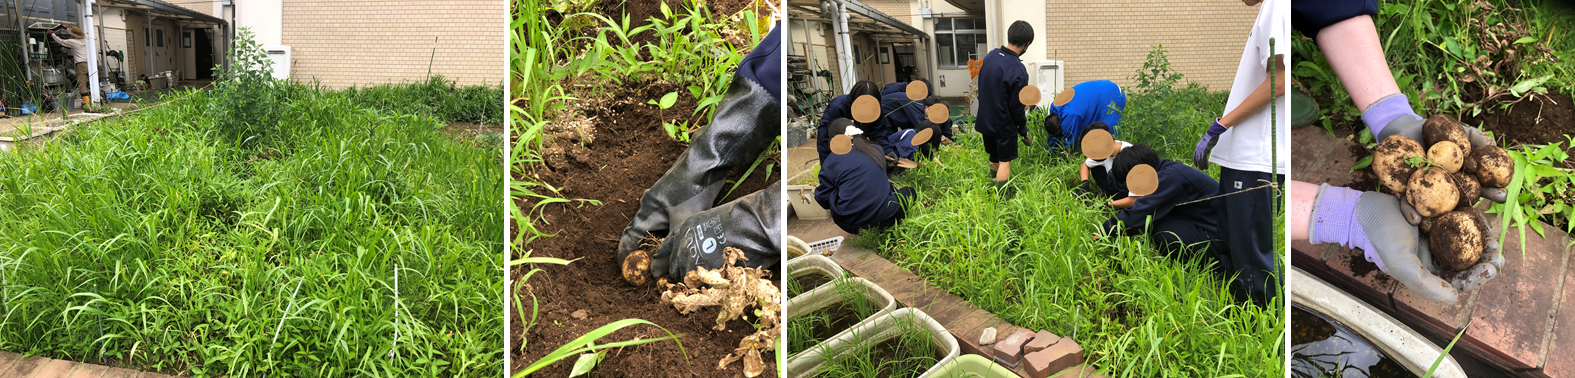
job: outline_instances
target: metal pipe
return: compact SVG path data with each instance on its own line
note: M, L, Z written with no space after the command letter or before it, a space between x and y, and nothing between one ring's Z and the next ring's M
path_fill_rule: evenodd
M844 79L843 81L844 93L851 91L851 87L857 80L857 58L853 53L854 48L851 42L851 38L848 26L849 15L848 15L846 2L843 0L839 0L833 3L837 5L838 25L840 25L840 32L838 36L844 47L843 55L842 57L845 62L843 73Z
M811 87L815 90L816 94L812 102L818 102L820 88L816 79L818 75L814 69L816 68L814 50L814 43L808 32L808 20L801 21L804 30L806 47L805 46L807 60L806 61L807 68L810 74Z
M95 32L94 15L94 0L85 0L82 12L83 14L82 19L85 35L84 48L87 49L87 58L89 94L94 102L102 100L99 82L100 73L98 69L98 56L99 50L97 33ZM88 105L84 103L84 108Z

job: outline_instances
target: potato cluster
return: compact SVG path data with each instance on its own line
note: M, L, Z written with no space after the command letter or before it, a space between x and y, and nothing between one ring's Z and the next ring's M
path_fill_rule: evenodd
M1426 120L1423 127L1423 144L1405 136L1393 135L1382 140L1374 152L1372 166L1384 187L1397 194L1424 218L1418 227L1428 238L1434 258L1441 268L1452 271L1464 270L1476 264L1484 247L1485 224L1481 223L1472 206L1481 195L1481 187L1507 187L1513 172L1513 161L1503 149L1491 144L1472 148L1465 129L1456 119L1445 115L1433 115Z

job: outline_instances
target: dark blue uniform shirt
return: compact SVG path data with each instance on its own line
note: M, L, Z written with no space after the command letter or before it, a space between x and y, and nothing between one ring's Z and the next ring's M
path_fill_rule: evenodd
M1104 224L1107 234L1113 235L1121 233L1142 234L1148 217L1153 215L1153 222L1157 224L1163 219L1170 217L1194 223L1211 234L1217 231L1217 220L1210 202L1206 201L1180 206L1175 205L1218 195L1219 187L1218 182L1203 172L1189 166L1166 159L1160 159L1159 165L1155 167L1158 178L1158 187L1154 193L1139 198L1130 209L1122 210Z
M819 176L820 185L815 189L815 198L818 204L829 210L832 219L840 228L852 234L866 228L892 225L903 213L896 188L890 183L885 169L869 156L854 151L843 155L831 154L822 160Z
M840 95L829 101L818 124L816 132L816 147L820 160L824 161L830 153L829 142L834 135L830 135L828 128L829 124L836 119L841 118L852 119L851 110L851 106L853 99L847 95Z
M991 50L984 59L978 78L978 107L975 129L983 135L995 138L1012 138L1018 135L1026 136L1028 132L1026 125L1025 108L1018 97L1021 89L1029 84L1027 73L1017 53L1004 47Z

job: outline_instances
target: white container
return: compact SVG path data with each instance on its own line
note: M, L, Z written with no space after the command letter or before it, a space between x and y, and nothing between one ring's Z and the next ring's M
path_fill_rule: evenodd
M852 277L845 277L846 282L863 287L865 296L871 303L878 310L869 317L862 320L851 327L838 333L816 345L788 357L789 372L794 371L795 361L806 360L818 360L819 353L829 340L834 340L848 335L854 330L896 309L896 303L891 295L873 283L862 278ZM792 319L796 316L809 313L839 303L842 298L836 290L837 280L788 300L786 307L786 319Z
M802 220L820 220L829 218L829 211L818 204L814 198L814 192L815 186L811 185L788 185L787 188L789 200L792 204L793 209L798 218Z
M795 277L803 275L819 273L825 275L833 280L842 278L846 275L844 270L836 263L830 259L826 257L818 255L805 255L800 257L794 258L787 262L787 268L788 276ZM830 281L826 283L806 291L801 296L807 294L815 289L829 285Z
M814 376L833 360L841 358L863 346L871 346L899 336L903 329L898 322L908 322L929 331L937 349L944 357L918 377L922 378L929 377L938 372L960 354L960 348L955 338L936 320L916 308L902 308L883 315L878 315L867 321L855 326L852 332L842 334L817 346L812 351L820 352L810 356L801 356L797 359L790 358L788 364L788 376L794 378Z

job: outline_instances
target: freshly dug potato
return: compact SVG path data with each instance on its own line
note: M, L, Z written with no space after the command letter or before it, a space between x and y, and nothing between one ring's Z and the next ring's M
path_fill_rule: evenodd
M1373 154L1373 160L1371 166L1385 187L1396 193L1403 193L1406 189L1411 176L1417 169L1407 164L1406 160L1412 156L1424 156L1424 151L1420 144L1409 138L1398 135L1392 135L1379 143Z
M1442 141L1431 146L1428 151L1427 159L1436 165L1443 168L1449 173L1454 173L1458 171L1463 163L1465 156L1458 144L1447 141Z
M1474 265L1480 260L1484 245L1483 233L1479 225L1467 211L1451 211L1434 219L1429 238L1432 256L1441 268L1450 271L1458 271L1467 269Z
M1435 166L1413 174L1406 190L1406 196L1418 213L1424 217L1432 217L1448 212L1457 206L1460 196L1457 186L1454 181L1443 168Z
M1427 236L1430 234L1434 221L1438 217L1428 217L1422 219L1417 225L1420 232L1422 236Z
M1481 197L1481 186L1474 175L1464 172L1457 172L1450 175L1454 180L1460 195L1458 206L1470 206L1475 203L1477 199Z
M1464 152L1467 152L1467 157L1463 161L1461 169L1462 172L1470 173L1474 176L1477 170L1476 162L1471 153L1472 151L1468 149Z
M645 250L637 250L627 255L622 264L622 275L626 282L637 287L642 286L649 281L650 273L650 265L651 259Z
M1428 117L1423 126L1423 141L1425 147L1430 148L1437 143L1446 141L1455 143L1458 146L1470 146L1468 136L1462 124L1452 117L1440 114L1436 114Z
M1471 152L1471 157L1475 162L1477 170L1477 178L1482 186L1500 188L1507 186L1513 174L1514 167L1512 159L1503 149L1493 145L1486 145L1476 148Z

